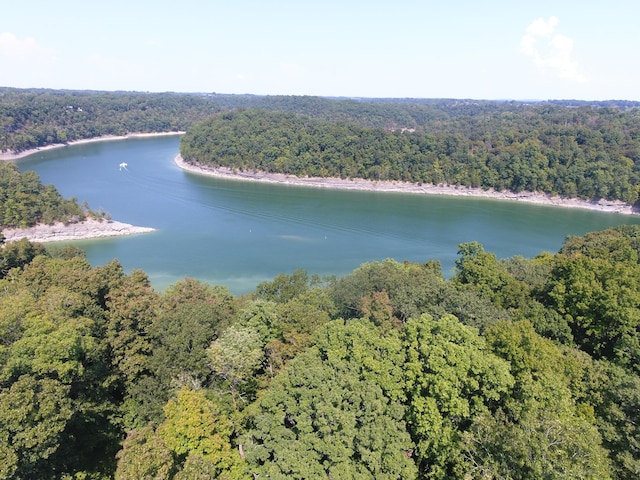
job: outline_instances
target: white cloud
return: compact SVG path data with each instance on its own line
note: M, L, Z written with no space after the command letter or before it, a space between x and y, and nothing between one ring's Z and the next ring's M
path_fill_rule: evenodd
M587 81L586 77L580 73L577 61L572 59L572 53L574 45L573 39L558 33L554 33L559 22L557 17L553 16L546 20L540 18L535 20L526 28L525 33L521 40L520 47L522 53L532 58L535 64L540 70L551 73L560 78L575 82L582 83Z
M51 63L55 62L58 53L53 49L41 47L34 38L29 38L21 39L9 32L2 32L0 35L0 57L10 61L22 63L26 62Z
M59 66L59 56L56 50L42 46L33 38L20 38L9 32L0 32L0 85L5 86L26 87L44 87L43 82L48 82L50 87L56 70Z
M526 31L527 34L535 36L550 36L560 20L556 17L552 15L547 22L544 19L540 18L531 23L527 28Z

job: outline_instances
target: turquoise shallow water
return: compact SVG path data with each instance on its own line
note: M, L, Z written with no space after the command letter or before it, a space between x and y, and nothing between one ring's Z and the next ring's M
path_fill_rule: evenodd
M557 251L567 235L577 235L626 223L640 224L640 217L484 199L372 192L342 191L216 179L183 172L172 161L179 151L179 136L166 136L80 144L38 153L18 162L19 169L37 171L43 183L54 183L64 196L87 200L93 209L104 208L115 220L158 229L154 233L127 237L73 242L86 250L91 264L100 266L117 257L127 270L142 268L149 276L155 288L161 289L187 276L215 284L227 285L235 294L250 292L260 282L302 267L311 274L345 275L362 263L390 258L422 262L432 259L440 260L446 277L451 274L459 243L476 240L501 258L519 255L530 257L544 251ZM126 171L119 168L121 161L128 164Z

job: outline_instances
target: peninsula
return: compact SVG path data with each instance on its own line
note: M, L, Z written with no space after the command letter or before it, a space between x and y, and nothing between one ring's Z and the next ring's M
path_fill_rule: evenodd
M23 238L27 238L30 242L44 243L75 240L82 240L147 233L156 231L152 228L136 226L125 223L105 219L99 220L88 218L86 220L76 223L67 223L57 222L51 225L42 224L24 229L9 228L5 229L1 232L5 238L5 242L17 241Z
M579 208L611 213L634 215L639 213L630 205L620 200L610 200L588 201L580 199L557 196L536 192L512 192L443 184L424 184L396 181L375 181L355 178L351 179L312 177L298 177L294 175L256 171L242 171L224 167L189 163L184 160L181 155L177 155L174 162L184 170L192 173L236 180L253 181L321 188L409 193L418 194L481 197L502 200L517 201L542 205L572 208Z
M17 241L24 238L32 242L42 243L77 240L84 240L108 237L131 235L152 232L153 228L137 226L104 218L97 218L85 212L83 216L79 211L74 214L68 213L67 220L56 218L45 221L41 218L36 218L36 224L26 228L17 228L18 223L10 224L5 224L0 232L3 236L5 242ZM166 132L168 133L131 134L124 136L111 136L80 140L63 144L56 144L20 152L4 152L0 154L0 160L8 161L2 169L3 174L19 183L21 175L15 166L9 167L12 161L49 149L60 148L71 144L124 139L131 137L140 137L164 135L177 135L183 132ZM74 201L65 201L56 193L53 197L71 209L81 209ZM34 193L38 199L46 195L44 190ZM37 181L38 189L46 188ZM27 224L31 224L34 220L29 220Z
M192 126L180 140L180 154L188 164L213 169L217 175L240 175L244 178L328 187L433 194L474 196L629 214L633 214L639 198L639 174L632 157L637 150L634 138L620 127L616 132L616 140L596 129L585 130L584 124L590 118L604 125L625 125L630 129L636 125L632 115L617 111L601 110L580 111L576 118L570 117L568 109L530 109L509 111L509 121L496 113L489 115L461 115L425 123L421 128L370 128L357 123L339 122L292 113L250 109L219 114Z

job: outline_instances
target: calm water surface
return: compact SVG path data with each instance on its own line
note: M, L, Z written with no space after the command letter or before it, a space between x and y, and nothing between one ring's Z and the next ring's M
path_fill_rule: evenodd
M53 183L65 197L76 196L80 202L86 200L93 209L103 208L116 220L157 229L154 233L128 237L72 242L87 251L89 261L96 267L117 258L127 270L142 269L148 274L155 288L162 289L186 276L229 287L236 294L250 292L260 282L302 267L311 274L344 276L363 263L390 258L420 262L435 259L441 260L445 277L451 274L459 243L477 240L502 259L516 255L531 257L543 251L557 252L567 235L578 235L626 223L640 224L640 218L595 212L484 199L387 193L345 191L263 184L211 178L183 172L172 161L179 151L179 136L167 136L80 144L39 153L17 162L20 170L35 170L44 183ZM118 169L121 162L129 164L126 170Z

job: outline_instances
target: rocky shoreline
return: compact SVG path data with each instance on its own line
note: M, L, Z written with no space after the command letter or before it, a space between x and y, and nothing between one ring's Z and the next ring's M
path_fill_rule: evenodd
M126 135L120 136L111 135L78 140L65 143L53 144L28 150L18 152L10 151L0 151L0 160L5 161L11 161L21 159L30 155L47 150L61 148L66 146L87 143L116 140L122 140L130 138L140 138L162 136L181 135L186 132L181 131L177 131L173 132L145 133L131 133Z
M1 232L5 238L5 242L17 241L26 237L30 242L42 243L77 240L84 240L108 237L122 236L153 232L155 228L141 227L110 220L95 220L89 218L81 222L73 223L58 223L51 225L39 225L24 229L5 229ZM185 132L176 132L144 133L133 133L122 136L105 136L79 140L62 144L55 144L20 152L4 151L0 152L0 161L14 161L42 151L64 147L69 145L122 139L174 135L181 135Z
M30 242L41 243L76 240L82 240L147 233L155 231L153 228L133 226L129 224L108 220L102 220L88 219L82 222L65 224L63 223L58 223L51 225L39 225L25 229L5 229L1 232L5 238L5 242L17 241L23 238L27 238Z
M517 201L535 204L571 208L577 208L629 215L638 215L640 212L634 210L632 206L621 201L612 201L608 200L590 201L551 195L537 192L507 192L460 186L448 185L419 184L396 181L375 181L360 179L323 178L319 177L299 177L291 175L249 171L237 171L223 167L213 167L189 164L178 154L175 158L175 163L184 170L193 173L237 180L256 181L292 185L339 189L413 193L420 194L480 197L502 200Z

